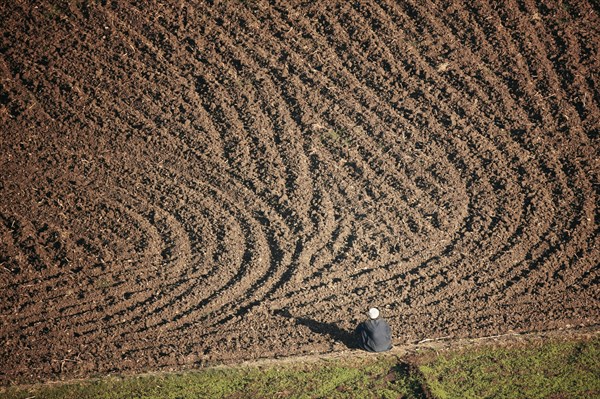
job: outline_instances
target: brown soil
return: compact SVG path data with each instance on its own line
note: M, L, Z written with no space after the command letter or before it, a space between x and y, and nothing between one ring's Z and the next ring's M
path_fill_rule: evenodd
M124 372L181 369L237 360L346 350L349 334L369 306L377 305L393 327L397 344L444 336L462 338L600 323L599 179L600 79L600 12L597 1L440 2L371 0L354 2L220 1L19 1L0 2L0 384Z

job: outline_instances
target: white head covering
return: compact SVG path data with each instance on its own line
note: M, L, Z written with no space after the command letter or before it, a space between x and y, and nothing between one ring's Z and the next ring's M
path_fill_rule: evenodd
M370 318L373 319L377 319L379 316L380 311L376 308L370 308L368 312Z

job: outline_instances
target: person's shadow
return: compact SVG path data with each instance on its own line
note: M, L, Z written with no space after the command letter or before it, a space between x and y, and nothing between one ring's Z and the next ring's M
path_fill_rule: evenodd
M333 339L342 343L350 349L357 349L358 347L355 335L351 332L341 329L333 323L324 323L309 318L295 317L286 309L279 309L274 312L277 315L295 320L297 325L303 325L309 328L312 332L323 335L328 335Z

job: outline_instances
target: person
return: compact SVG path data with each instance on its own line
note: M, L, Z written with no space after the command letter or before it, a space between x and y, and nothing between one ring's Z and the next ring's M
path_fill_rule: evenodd
M390 350L392 348L391 333L391 328L385 319L379 317L381 312L376 308L371 308L368 312L369 319L359 324L356 329L358 344L360 348L370 352L381 352Z

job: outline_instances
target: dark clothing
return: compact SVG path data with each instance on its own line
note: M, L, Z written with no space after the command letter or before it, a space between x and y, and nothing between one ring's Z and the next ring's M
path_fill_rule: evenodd
M388 323L383 319L370 319L363 322L357 327L356 332L359 347L370 352L380 352L390 350L392 347L391 334L391 329Z

